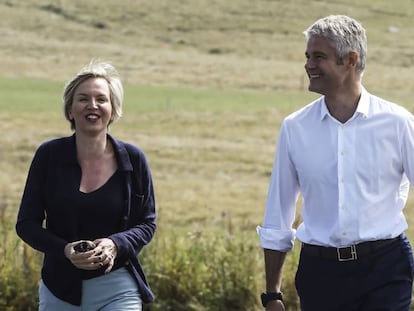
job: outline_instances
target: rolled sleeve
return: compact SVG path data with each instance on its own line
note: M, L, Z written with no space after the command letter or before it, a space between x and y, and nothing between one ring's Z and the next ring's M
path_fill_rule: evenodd
M260 242L260 246L265 249L270 249L285 252L289 251L293 248L295 236L295 229L289 230L278 230L270 228L266 228L259 226L257 226L256 230L259 236Z
M296 230L292 227L295 218L296 204L299 192L299 185L297 176L295 166L291 159L289 152L289 137L286 120L282 124L279 136L275 156L268 193L263 225L256 228L260 238L260 244L263 248L277 250L286 252L293 248Z

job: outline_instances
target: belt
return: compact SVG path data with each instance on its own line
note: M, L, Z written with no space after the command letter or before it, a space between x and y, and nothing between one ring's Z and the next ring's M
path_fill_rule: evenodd
M339 248L319 246L310 244L302 243L302 253L309 256L318 257L329 259L334 259L338 261L347 261L356 260L359 258L367 256L384 247L400 239L404 235L398 235L400 236L391 239L387 239L374 241L370 241L364 242L357 244Z

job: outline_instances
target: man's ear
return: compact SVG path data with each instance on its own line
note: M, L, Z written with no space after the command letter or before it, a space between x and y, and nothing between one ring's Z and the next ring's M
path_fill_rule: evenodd
M348 63L348 65L354 67L356 67L358 62L359 56L359 55L356 51L352 51L348 53L348 59L347 57Z

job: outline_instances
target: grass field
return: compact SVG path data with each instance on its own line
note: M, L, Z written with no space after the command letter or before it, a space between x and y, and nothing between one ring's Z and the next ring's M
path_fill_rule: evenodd
M146 152L153 172L156 192L160 231L156 236L156 246L170 241L172 232L183 244L193 243L193 236L209 237L212 233L226 241L232 235L239 237L242 233L246 240L243 245L255 245L252 253L242 255L251 258L261 257L261 251L258 245L255 228L261 222L274 151L274 145L281 116L294 109L297 104L293 99L310 100L315 96L305 92L197 90L197 89L134 86L130 85L126 88L127 99L124 108L125 116L111 128L111 133L117 137L137 144ZM69 125L64 119L61 111L59 83L42 80L18 79L2 79L0 89L0 130L8 135L0 135L0 145L7 147L0 150L0 197L7 201L7 213L14 218L31 158L36 147L44 140L70 134ZM263 272L257 269L253 275L263 281ZM273 102L284 102L280 106ZM12 232L13 225L8 226Z
M160 87L139 87L129 86L126 90L125 116L111 128L111 134L141 146L147 154L153 171L161 221L163 225L189 229L194 228L210 228L223 221L223 217L229 217L238 226L254 231L255 227L261 220L267 186L273 158L275 138L281 117L298 104L291 99L301 97L303 101L309 101L313 95L308 93L249 91L213 91ZM3 80L1 84L6 85L7 89L0 88L0 130L8 135L1 135L0 144L9 148L2 148L1 170L6 178L2 179L2 184L11 190L13 203L18 201L32 154L40 142L57 136L70 135L69 127L62 115L58 82L27 80ZM23 85L12 91L13 86Z
M274 152L277 131L283 116L300 106L302 102L309 101L316 96L307 92L202 90L181 88L130 86L126 88L127 99L124 108L125 116L111 128L111 134L141 146L148 156L153 173L156 192L160 231L156 236L154 252L164 243L170 243L171 233L185 245L194 242L194 236L208 237L212 233L227 240L228 235L244 236L246 245L256 245L245 258L257 258L261 253L255 231L255 226L261 223ZM14 218L30 161L35 149L40 142L57 136L70 135L69 125L62 116L58 83L44 80L14 79L3 79L1 85L7 85L9 90L15 87L14 92L6 91L0 87L0 131L6 134L0 136L0 170L0 198L7 201L7 214ZM406 215L413 220L413 206L411 196ZM263 271L258 268L252 276L263 281ZM408 236L413 237L413 225ZM286 283L291 284L292 280L287 277ZM288 269L295 267L293 262ZM9 224L10 231L14 228Z
M281 120L288 114L318 96L306 91L307 81L304 74L304 42L302 31L316 19L329 14L348 14L360 20L367 29L369 44L367 67L363 82L371 92L402 104L414 112L414 80L412 76L414 64L414 7L411 0L346 1L208 0L122 0L117 2L68 0L0 0L0 116L0 197L8 208L4 212L14 218L31 158L36 147L44 140L70 134L69 124L63 118L60 96L65 82L92 58L110 60L118 67L126 86L124 117L111 127L111 133L119 138L139 145L147 155L154 175L160 226L181 233L205 231L218 232L238 231L247 233L250 239L256 239L255 226L261 223L277 134ZM414 240L414 207L411 195L406 213L412 225L407 234Z
M225 1L221 0L123 0L116 2L93 0L86 1L76 0L1 0L0 5L0 27L2 35L0 54L1 75L9 77L34 77L49 80L64 81L83 64L94 58L110 59L119 67L125 80L133 84L142 85L190 86L221 89L245 89L302 90L306 84L303 68L304 56L304 40L302 31L318 18L330 14L348 14L360 20L367 29L369 41L368 67L365 80L368 87L383 91L390 90L396 93L404 93L413 88L414 82L411 76L414 54L413 25L414 8L411 0L378 0L374 2L367 0L318 1L246 0Z

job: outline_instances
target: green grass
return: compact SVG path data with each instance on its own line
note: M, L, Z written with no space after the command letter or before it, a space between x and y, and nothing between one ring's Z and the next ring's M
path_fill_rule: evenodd
M282 93L265 91L232 91L127 85L126 90L125 116L110 129L114 136L137 144L146 152L154 175L160 230L147 251L149 258L145 262L160 302L150 307L155 310L163 309L166 304L173 304L172 298L176 293L184 305L182 310L202 310L199 305L205 305L205 310L217 310L217 304L225 306L235 302L235 297L243 292L245 307L256 305L259 292L264 286L261 253L254 227L261 222L277 131L281 115L299 104L293 92ZM27 267L26 257L36 258L33 252L22 246L11 232L30 161L37 146L44 140L70 134L69 126L62 113L59 93L55 89L63 89L55 81L49 84L46 80L16 79L3 79L0 85L0 129L7 134L0 137L0 144L5 147L0 150L0 197L5 201L4 214L8 224L8 241L16 246L2 260L2 265L8 265L12 257L24 259L16 261L13 265ZM23 269L6 283L9 287L24 289L18 279L27 279L26 286L36 291L39 265L36 259L34 267ZM4 299L26 304L30 302L10 292ZM190 299L187 293L196 292L199 284L204 284L204 290ZM164 278L175 279L177 274L181 275L180 282L164 282ZM246 256L242 251L252 253L242 260L233 261L233 256ZM312 95L299 92L297 98L309 100ZM215 268L229 273L211 273ZM198 258L204 258L208 263L200 262ZM161 260L153 261L154 256L159 256ZM194 278L190 279L192 270Z
M149 310L162 310L166 305L182 304L184 310L217 310L215 304L220 303L224 306L234 302L233 298L241 293L251 305L257 306L257 300L248 300L258 296L264 284L262 252L254 229L262 220L277 134L282 117L316 97L312 93L287 91L217 90L127 85L126 90L125 116L110 129L114 136L137 144L146 152L153 172L160 228L153 242L144 253L143 260L159 300ZM8 135L0 136L0 144L5 147L0 150L0 197L5 203L1 219L6 220L7 245L15 245L0 262L7 266L12 258L35 258L33 252L23 247L12 234L13 224L28 167L36 147L44 140L70 134L69 125L62 115L59 83L42 80L20 79L3 79L0 85L0 130ZM23 288L18 279L30 279L33 292L37 286L39 265L34 260L15 261L12 267L21 265L27 267L7 281L8 288ZM289 298L290 308L297 308L297 298L294 290L293 279L297 257L297 250L289 256L283 289ZM223 282L234 288L231 295L225 300L224 288L216 287ZM215 268L228 270L228 274L212 274ZM413 217L411 197L407 214L409 219ZM31 303L20 298L15 303ZM180 276L179 282L167 282ZM413 236L411 227L408 236ZM31 107L26 108L28 99ZM177 300L170 299L177 296Z
M330 14L348 14L360 20L367 30L369 41L368 65L365 80L368 87L375 90L408 95L411 103L413 98L410 91L414 88L414 82L411 78L414 46L412 22L414 11L411 0L378 0L374 3L369 0L326 1L242 0L227 1L221 0L154 0L124 0L120 2L68 0L9 0L0 2L0 12L2 35L2 46L0 54L1 75L5 77L31 77L57 81L64 81L93 57L113 61L120 70L126 82L136 85L191 86L213 89L305 90L306 80L303 69L304 59L304 39L301 32L318 18Z
M0 78L0 112L3 114L40 114L50 113L53 115L63 109L60 104L61 100L61 96L63 89L63 84L60 82L55 82L44 80L25 78L27 79L16 78L12 79L8 78Z
M126 98L123 118L111 128L111 133L118 137L140 145L146 152L152 166L161 213L160 217L167 217L167 224L187 227L189 222L196 227L198 222L217 221L223 213L231 215L245 225L249 222L249 205L263 207L264 194L273 156L275 139L281 116L299 106L299 101L309 101L314 95L302 92L236 91L193 89L166 87L149 87L128 85L126 89ZM5 160L0 165L4 174L3 183L14 190L13 202L17 201L21 191L26 172L35 148L44 140L70 134L69 125L63 117L60 93L62 86L55 82L50 83L44 80L16 79L1 79L0 84L0 128L5 134L0 139L1 146L10 146L0 152ZM262 216L257 213L255 224ZM14 178L6 180L10 174ZM186 210L186 218L181 215Z
M204 238L199 244L211 253L205 254L188 236L213 234L212 240L233 233L235 244L226 247L237 247L243 237L250 248L245 261L235 263L229 270L238 269L246 281L250 266L256 272L250 288L254 293L264 287L261 253L254 227L261 223L278 129L283 117L318 96L306 92L307 82L304 72L304 39L301 32L318 18L330 14L347 14L359 19L368 31L368 62L363 84L373 93L402 104L413 112L414 30L412 26L414 11L411 0L286 1L282 0L194 0L124 0L116 2L104 0L8 0L0 1L0 29L2 36L0 55L0 192L3 245L12 246L10 250L0 245L1 286L0 291L0 307L11 304L1 295L7 293L10 299L16 290L28 297L27 286L36 287L37 267L20 260L10 263L22 254L36 265L36 256L14 238L13 223L29 165L35 149L43 140L70 134L69 126L62 114L61 94L65 81L74 75L82 65L94 58L112 61L118 68L126 86L124 117L110 128L114 136L139 145L146 152L153 172L158 206L160 231L146 253L161 256L159 248L168 251L162 261L168 262L168 267L148 266L151 276L165 299L175 291L186 291L210 280L203 272L204 265L192 266L186 257L216 254L223 263L228 263L225 240L214 249ZM178 268L200 272L200 278L183 280L183 287L161 288L160 275L172 277ZM297 253L293 253L286 268L285 286L294 311L296 301L292 281ZM203 310L201 304L215 304L198 295L195 301L186 300L186 310ZM413 200L411 195L406 213L409 220L414 219ZM408 231L409 238L414 238L413 224ZM20 310L30 310L20 303ZM219 288L209 287L217 293ZM167 247L170 242L176 249Z

